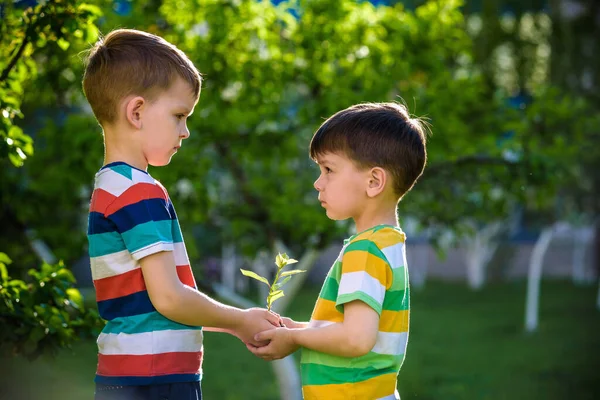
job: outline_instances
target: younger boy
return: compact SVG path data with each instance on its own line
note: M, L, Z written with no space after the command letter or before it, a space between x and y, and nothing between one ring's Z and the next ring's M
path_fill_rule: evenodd
M139 31L120 29L112 32L95 44L91 49L83 81L84 92L98 121L103 128L105 149L104 165L96 175L88 222L89 253L99 312L107 323L98 339L99 356L96 377L96 399L145 399L197 400L201 398L200 382L202 374L203 337L201 329L224 331L235 335L245 342L261 345L252 339L255 333L279 324L279 317L261 309L242 310L216 302L197 290L174 207L165 188L148 174L146 167L167 165L189 135L186 123L198 100L201 86L200 74L184 53L160 37Z
M319 165L321 173L314 185L328 217L335 220L353 218L358 233L346 240L339 256L327 275L309 323L303 323L284 318L285 327L259 333L254 338L258 340L271 340L270 345L260 348L247 344L250 351L267 360L282 358L302 347L301 371L304 399L344 400L349 399L398 399L397 376L404 359L409 331L409 285L405 249L405 235L399 227L396 211L399 200L410 190L423 171L426 161L426 139L420 121L410 118L405 107L396 103L358 104L335 114L321 125L310 142L310 155Z

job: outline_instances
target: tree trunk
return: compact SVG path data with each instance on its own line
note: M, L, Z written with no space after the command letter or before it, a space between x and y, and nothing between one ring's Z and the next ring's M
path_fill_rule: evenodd
M280 390L280 399L285 400L302 400L301 385L299 372L292 355L283 359L271 362L272 367ZM223 285L214 284L213 288L219 297L229 304L242 308L248 308L257 307L257 305Z
M599 280L599 288L597 298L597 302L596 304L599 311L600 311L600 278Z
M280 399L285 400L302 400L300 374L292 354L284 359L270 362L277 380L280 391ZM300 289L308 274L321 252L310 247L299 259L298 264L294 264L295 269L302 269L307 272L294 276L283 289L286 295L274 303L272 308L274 312L282 313L286 310L291 301ZM258 305L242 296L238 294L231 288L224 284L214 284L213 287L218 296L230 304L243 308L257 307ZM253 263L253 268L257 273L261 273L263 266L266 271L266 252L259 252ZM231 264L235 263L234 250L233 246L224 246L224 260L226 255L234 261ZM282 242L276 242L277 251L289 253L287 248ZM235 265L232 266L228 265L233 271L237 271ZM265 261L261 261L264 257Z
M411 274L410 277L410 281L411 287L414 287L419 290L423 289L427 279L430 248L428 244L407 246L406 250L408 267Z
M267 252L261 249L250 265L252 265L252 270L259 275L267 278L271 283L272 277L272 272L274 268L270 268L269 265L274 265L270 259ZM268 295L269 289L266 284L253 280L251 281L256 284L258 288L260 303L261 307L266 307L266 299Z
M280 400L302 400L301 381L296 363L292 354L282 359L273 361L271 363L280 388Z
M45 242L38 238L34 230L30 229L26 229L25 234L29 241L31 247L36 255L45 263L52 264L56 263L56 257L52 251Z
M478 233L471 241L472 245L467 247L466 253L467 275L468 287L473 290L480 290L483 286L485 280L484 265L482 258L482 248L480 244L480 239Z
M487 265L491 259L499 243L496 239L497 234L501 231L503 224L498 222L485 225L481 230L475 230L475 235L464 240L466 253L467 274L467 278L469 286L472 290L479 290L483 287L485 280L485 270Z
M540 285L542 273L543 261L544 256L550 244L554 231L553 226L544 229L540 235L535 245L531 256L528 274L528 280L526 302L525 325L525 330L530 333L536 331L538 326L539 301Z
M593 238L593 227L585 226L581 227L577 227L573 233L574 247L572 261L572 279L574 284L579 285L586 283L588 280L586 272L585 256L587 248L590 245Z
M235 245L228 243L222 246L222 262L221 279L221 283L227 288L232 291L235 291L236 286L235 286L237 266L237 263L235 251Z

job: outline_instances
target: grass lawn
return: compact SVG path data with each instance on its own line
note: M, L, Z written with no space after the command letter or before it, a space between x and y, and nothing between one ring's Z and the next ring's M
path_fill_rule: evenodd
M585 400L600 399L600 312L594 308L597 287L574 287L569 281L545 281L542 287L539 333L527 335L522 332L525 291L525 282L488 285L481 293L471 293L464 285L432 282L421 292L413 292L410 336L407 357L399 376L399 388L402 399L433 400L538 400ZM95 342L78 344L72 351L66 351L54 360L42 359L31 363L20 359L0 360L0 399L19 399L76 400L92 399L96 354ZM205 338L205 356L203 390L204 398L210 400L278 400L278 390L270 364L252 356L238 340L224 334L206 333ZM308 319L318 288L305 289L295 300L289 316L299 319Z

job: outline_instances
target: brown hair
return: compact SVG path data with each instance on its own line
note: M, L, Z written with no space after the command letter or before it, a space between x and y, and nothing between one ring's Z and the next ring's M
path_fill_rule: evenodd
M99 123L113 123L117 117L119 102L125 97L132 94L144 96L151 100L162 90L167 90L178 76L188 83L197 100L201 86L201 75L186 55L175 46L158 36L138 30L118 29L99 39L89 52L83 79L83 87L84 93Z
M318 156L328 152L335 153L342 153L354 161L359 168L381 167L391 174L394 192L400 198L411 189L418 178L423 172L427 160L425 132L422 121L417 118L411 118L405 106L395 103L367 103L354 105L335 114L325 121L316 132L311 140L309 153L311 158L316 160Z

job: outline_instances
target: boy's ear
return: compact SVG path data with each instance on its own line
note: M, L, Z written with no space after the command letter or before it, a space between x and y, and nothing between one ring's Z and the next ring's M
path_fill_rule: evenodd
M130 99L126 104L126 110L125 108L126 115L126 119L128 123L137 129L142 129L142 112L146 103L144 98L140 96L137 96Z
M381 193L382 193L384 189L387 182L387 173L383 168L379 167L374 167L369 171L367 191L367 195L370 197L375 197Z

